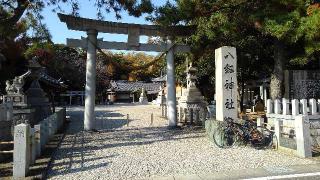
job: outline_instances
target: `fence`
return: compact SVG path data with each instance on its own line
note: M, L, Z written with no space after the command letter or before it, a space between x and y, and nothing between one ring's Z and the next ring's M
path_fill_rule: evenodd
M186 106L178 106L178 110L177 115L178 113L178 119L180 123L182 123L187 124L187 123L199 125L204 125L207 115L207 110L205 106L203 106L196 104L189 104Z
M284 98L281 101L277 99L273 101L269 99L267 101L267 113L268 123L275 132L277 139L277 143L280 148L287 148L296 151L297 155L304 157L308 157L311 156L311 149L318 149L320 146L320 100L312 99L308 100L304 99L298 100L299 99L294 99L290 101Z
M20 124L15 126L14 131L14 142L13 165L13 177L16 179L20 178L24 178L27 174L29 170L29 166L35 163L36 158L40 156L42 151L45 149L45 146L57 131L62 128L65 122L66 112L65 108L58 109L58 107L56 113L53 114L40 122L32 128L27 124Z

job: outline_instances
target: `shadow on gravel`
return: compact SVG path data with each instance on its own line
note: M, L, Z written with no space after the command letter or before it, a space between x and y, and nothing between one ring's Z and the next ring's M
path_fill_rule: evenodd
M98 164L88 165L90 162L100 160L101 158L92 158L93 155L92 146L88 144L89 142L86 137L87 135L84 131L80 131L71 135L69 131L69 136L65 138L61 146L67 145L67 148L61 147L60 146L59 151L63 151L65 153L60 153L60 155L55 155L54 160L56 161L60 159L64 159L64 161L62 162L52 164L47 173L54 176L80 172L81 171L86 171L94 169L108 166L111 162L105 162ZM116 156L114 155L104 157L104 159L114 157ZM58 168L53 170L52 167L53 165ZM71 124L71 126L73 125L75 124Z
M95 125L97 128L97 130L111 129L115 129L120 128L126 125L127 125L127 118L125 115L118 113L110 111L97 111L96 109L95 113L96 117ZM67 134L72 134L80 132L83 130L83 121L84 111L82 110L75 110L73 111L68 111L67 113L71 118L72 127L68 130Z
M149 128L145 128L121 130L107 130L95 132L80 132L72 135L65 139L62 145L66 146L68 147L61 147L59 150L65 152L60 155L55 157L55 160L64 159L64 162L59 162L54 164L55 167L60 167L57 169L51 169L49 174L55 175L61 175L83 171L91 170L97 168L105 168L113 162L107 159L118 156L118 154L113 154L109 156L105 157L96 157L92 158L96 153L103 149L113 148L120 147L131 147L145 145L151 145L154 143L168 141L177 141L196 138L203 137L203 130L191 129L174 130L170 130L166 128L161 127L155 128L156 127ZM97 163L101 158L108 161L103 163L97 164ZM190 133L193 133L185 137L182 135L186 135ZM89 163L92 161L93 163Z
M168 141L177 141L202 137L204 136L204 130L200 128L195 128L187 127L180 129L170 130L166 127L152 127L138 128L130 127L123 129L120 128L127 125L127 119L126 115L109 111L96 111L96 127L99 127L96 132L89 132L83 131L83 111L79 110L75 110L73 111L68 111L68 114L71 118L71 123L67 131L67 135L62 143L58 153L55 157L54 170L51 166L49 173L53 176L79 172L108 166L113 162L107 160L113 157L118 156L118 154L113 154L106 157L95 157L96 153L103 149L119 147L131 147L143 145L150 145L154 143ZM97 164L97 161L102 158L105 160L103 163ZM58 161L63 159L63 162ZM111 120L110 117L114 117Z

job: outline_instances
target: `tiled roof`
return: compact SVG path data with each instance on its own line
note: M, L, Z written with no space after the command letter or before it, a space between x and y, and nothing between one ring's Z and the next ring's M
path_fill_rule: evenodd
M159 92L161 85L161 83L147 83L139 81L137 82L132 82L120 80L118 81L111 81L111 87L109 90L109 91L122 92L131 92L139 90L143 88L147 91L148 94L154 94Z
M63 87L65 88L68 87L64 84L63 83L63 82L54 78L50 76L46 73L45 72L41 72L40 75L40 80L45 82L45 83L49 84L53 86Z

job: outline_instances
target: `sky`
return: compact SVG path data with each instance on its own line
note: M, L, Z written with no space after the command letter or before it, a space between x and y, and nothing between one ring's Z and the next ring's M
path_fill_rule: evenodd
M52 36L52 42L59 44L66 44L66 38L70 38L79 39L82 37L87 37L86 32L70 30L68 30L66 24L61 22L58 17L56 12L52 12L52 7L46 7L42 13L44 17L43 23L46 24ZM115 13L111 12L105 15L105 21L122 22L126 23L145 24L152 24L145 20L146 14L141 17L137 18L131 16L130 17L126 11L121 12L122 19L118 20L115 17ZM97 19L96 13L97 11L93 4L95 1L79 0L80 10L79 12L80 16L86 18ZM103 38L104 42L105 41L127 42L127 35L111 34L103 33L99 33L97 38ZM155 7L156 6L163 5L167 0L151 0ZM68 14L70 11L71 13L70 6L66 5L62 8L67 12L64 13ZM142 43L147 41L147 37L141 36L139 41ZM150 53L153 54L158 54L156 53Z

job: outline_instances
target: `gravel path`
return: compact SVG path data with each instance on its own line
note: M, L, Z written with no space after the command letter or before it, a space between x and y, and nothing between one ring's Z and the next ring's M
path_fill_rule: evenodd
M70 125L65 138L54 157L54 161L48 173L50 179L143 179L155 176L165 176L179 174L202 174L225 170L236 170L250 168L258 168L262 167L266 168L283 167L294 165L311 164L316 164L317 161L295 157L271 150L256 150L249 147L242 147L226 149L219 149L205 137L205 131L198 129L168 130L166 126L168 122L160 117L161 111L159 107L148 105L127 105L122 105L104 106L96 107L97 125L99 132L90 133L81 131L83 127L83 107L77 107L69 108L67 113L71 116L72 121ZM154 113L154 121L150 127L150 119L151 113ZM127 126L126 114L129 114L130 120L129 126Z

